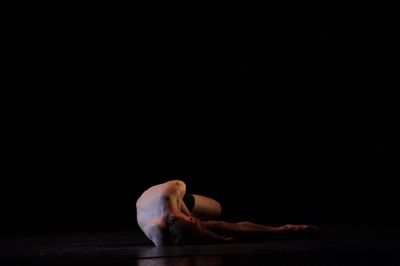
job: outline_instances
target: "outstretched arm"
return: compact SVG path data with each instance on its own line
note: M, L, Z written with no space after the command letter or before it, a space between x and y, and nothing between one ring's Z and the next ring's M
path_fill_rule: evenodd
M274 226L270 226L248 222L241 222L233 223L222 221L204 221L203 226L207 229L213 232L231 236L254 236L262 234L263 235L273 235L286 233L297 232L309 232L316 231L317 227L310 225L292 225Z

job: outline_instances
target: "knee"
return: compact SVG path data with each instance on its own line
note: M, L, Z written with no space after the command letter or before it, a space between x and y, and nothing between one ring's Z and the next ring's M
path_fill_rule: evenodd
M216 216L220 216L222 212L222 207L220 203L218 202L217 201L216 208Z

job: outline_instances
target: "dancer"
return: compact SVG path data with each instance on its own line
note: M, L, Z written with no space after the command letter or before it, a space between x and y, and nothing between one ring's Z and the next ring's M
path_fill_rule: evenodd
M164 183L155 185L144 191L136 202L137 220L139 226L144 233L156 246L198 244L219 241L225 242L246 237L257 237L261 236L296 233L307 233L316 232L318 228L312 225L305 225L289 224L281 226L269 226L246 221L234 223L220 220L213 220L221 214L221 204L215 200L201 195L191 194L186 192L186 184L180 180L171 180Z

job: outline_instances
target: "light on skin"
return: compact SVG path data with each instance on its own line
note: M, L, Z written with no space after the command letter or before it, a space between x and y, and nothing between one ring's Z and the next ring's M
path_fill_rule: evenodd
M246 235L263 235L293 232L311 232L319 230L316 226L308 225L299 225L289 224L277 227L258 224L246 221L233 223L219 220L207 220L218 217L221 213L221 207L220 203L213 199L204 196L193 194L195 201L193 209L189 211L183 199L186 192L186 184L180 180L172 180L155 185L144 191L136 202L137 218L138 224L148 238L157 246L169 245L168 232L168 220L177 217L182 218L186 222L195 224L203 236L213 239L226 241L233 240L234 237Z

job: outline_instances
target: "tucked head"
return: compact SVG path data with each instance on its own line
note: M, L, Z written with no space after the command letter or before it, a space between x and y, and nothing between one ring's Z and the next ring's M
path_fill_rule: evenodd
M203 233L200 220L194 217L191 217L187 219L180 217L172 217L168 220L169 234L172 244L177 245L194 244L198 244L202 242L203 238Z

